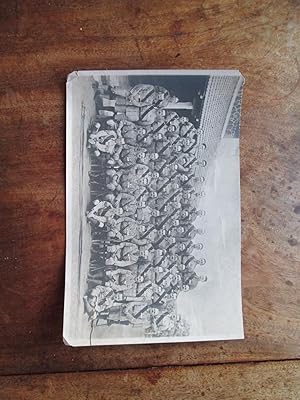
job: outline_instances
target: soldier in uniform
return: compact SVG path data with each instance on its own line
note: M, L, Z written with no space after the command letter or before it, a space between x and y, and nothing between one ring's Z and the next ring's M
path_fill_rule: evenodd
M180 122L180 118L178 114L174 111L167 111L166 115L164 120L167 125L177 124L177 122Z
M129 193L122 192L117 194L110 193L105 196L105 199L109 201L117 208L122 208L123 212L123 216L133 217L135 216L138 204L136 199L134 195Z
M176 162L170 163L166 160L165 160L166 162L161 167L158 172L162 177L169 177L169 179L173 179L177 174L178 168L178 166Z
M123 168L127 168L134 167L137 161L137 159L143 157L143 155L144 151L136 152L136 151L135 147L133 147L127 144L124 145L119 147L114 153L111 158L108 162L109 165L113 166L117 165L119 167Z
M145 225L129 217L123 217L122 219L116 228L120 233L122 238L121 240L125 242L130 242L140 246L146 245L149 242L147 238ZM115 236L113 231L111 237L110 232L107 233L112 240Z
M94 206L91 211L87 212L87 217L89 220L98 222L99 226L100 227L104 227L105 223L110 219L115 217L116 216L118 217L122 215L124 209L120 208L115 208L110 202L106 201L99 201L98 199L94 201Z
M152 124L157 121L159 121L163 119L165 115L165 110L161 109L157 109L154 105L149 106L147 105L141 107L137 107L133 105L129 104L116 104L115 109L116 113L114 118L118 121L129 120L127 121L133 122L141 126L148 126Z
M183 207L189 207L193 208L197 206L200 198L202 197L202 193L198 193L195 189L190 190L192 191L183 191L180 201Z
M188 138L183 138L181 141L183 153L190 154L195 156L197 151L198 138L197 134L196 136L195 134L193 138L186 137Z
M153 280L149 279L144 274L138 276L137 279L136 296L138 297L143 296L149 304L150 303L151 303L153 299L153 295L155 291L159 290L159 287Z
M182 284L183 284L182 287L183 291L188 291L192 290L197 287L198 283L207 281L207 277L205 276L198 276L194 271L186 276L183 277Z
M112 255L105 261L106 265L112 265L118 267L122 267L126 268L136 264L139 258L139 250L137 245L133 243L123 241L118 244L112 244L107 247L107 252Z
M176 314L174 313L170 313L167 311L163 311L161 314L156 317L153 325L154 331L157 335L158 336L170 336L175 327L176 318Z
M95 147L95 155L98 156L102 153L104 153L113 154L116 146L122 146L124 143L124 139L119 135L117 131L111 130L100 130L96 132L98 133L92 133L89 138L88 142L94 149Z
M177 238L179 240L189 241L195 238L196 235L200 235L203 234L203 230L199 228L196 229L194 225L191 222L190 224L180 225L177 227L173 227L169 230L170 234Z
M189 137L189 135L193 135L195 132L195 127L191 122L187 122L183 124L182 124L180 128L180 136L183 137Z
M137 220L142 222L145 226L153 226L155 222L155 219L160 215L159 210L156 209L151 207L150 205L146 205L146 203L142 201L137 208L136 215Z

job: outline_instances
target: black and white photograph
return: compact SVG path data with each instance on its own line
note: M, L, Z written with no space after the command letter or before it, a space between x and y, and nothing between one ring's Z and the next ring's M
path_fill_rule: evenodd
M243 339L243 326L241 300L241 265L239 133L243 78L237 70L163 70L107 71L77 71L70 74L67 81L67 134L66 147L67 159L66 174L67 184L66 269L64 323L64 344L76 346Z

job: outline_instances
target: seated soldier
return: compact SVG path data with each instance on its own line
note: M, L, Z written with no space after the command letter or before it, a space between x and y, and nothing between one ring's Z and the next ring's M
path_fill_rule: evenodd
M87 292L83 299L85 307L85 311L89 316L89 320L96 320L98 316L101 312L105 311L113 306L115 301L116 301L116 297L115 293L111 288L100 285L97 286Z
M180 121L180 118L178 114L174 111L170 111L168 110L164 119L165 123L168 125L175 124Z
M99 157L101 153L106 153L113 154L116 146L121 146L124 144L124 140L118 135L116 131L110 130L100 130L96 133L92 133L88 141L91 146L95 149L95 155Z
M112 191L133 193L137 190L143 185L143 181L140 181L137 176L136 179L133 179L134 175L134 170L139 171L139 168L134 167L133 169L125 170L119 169L121 170L116 170L112 168L108 168L106 172L107 176L107 182L108 180L107 187ZM140 166L143 171L148 170L146 166Z
M176 226L178 227L173 227L169 230L169 234L174 237L175 237L179 240L189 241L195 238L196 235L200 235L203 234L203 230L199 228L195 228L195 227L191 222L190 224L182 225Z
M182 145L182 149L184 153L190 154L195 156L197 153L198 146L197 146L199 138L196 134L195 136L191 138L187 137L188 138L182 138L181 143Z
M191 255L185 255L183 256L182 257L182 265L184 266L184 270L181 271L183 276L191 273L194 272L195 268L201 266L205 265L206 261L204 258L197 259L195 256Z
M174 285L175 286L170 285L170 287L166 288L160 288L160 293L156 292L153 296L152 300L152 304L157 307L165 306L169 304L170 303L174 303L176 300L178 296L179 292L179 288Z
M147 301L151 303L152 302L153 294L155 291L159 289L158 285L151 279L147 278L147 274L143 274L138 276L137 279L136 296L138 297L143 296Z
M207 280L207 276L203 275L199 276L194 272L192 272L188 274L183 276L182 279L182 290L184 291L188 291L192 290L197 287L198 283L201 282L206 282Z
M124 140L127 145L133 146L137 146L139 141L140 142L141 142L143 138L147 136L147 132L145 128L139 126L133 122L127 121L128 120L123 120L119 122L111 120L110 120L106 122L108 124L116 129L119 133L119 134Z
M155 121L159 121L163 119L165 115L165 110L156 108L152 106L147 106L137 107L133 105L129 104L124 104L116 103L115 109L116 113L114 117L117 121L127 120L141 126L148 126L155 122Z
M88 129L87 131L89 138L92 135L94 135L98 133L101 128L101 123L97 121L95 121L95 123L94 121ZM88 147L90 147L89 144Z
M158 336L170 336L175 327L176 318L176 314L174 312L170 313L170 312L166 310L161 312L155 317L155 318L152 325L153 332Z
M134 167L137 161L137 159L140 155L140 153L137 153L135 148L126 144L122 145L124 146L117 147L119 148L115 151L110 160L108 160L108 164L113 167L124 168Z
M127 130L127 132L122 134L125 141L125 143L130 145L132 146L136 146L138 145L143 146L144 143L144 145L148 142L143 142L144 139L146 139L146 129L142 127L137 126L136 129Z

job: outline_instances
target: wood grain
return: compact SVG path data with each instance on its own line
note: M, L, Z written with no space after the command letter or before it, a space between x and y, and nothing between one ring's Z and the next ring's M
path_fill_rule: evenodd
M21 399L26 400L37 400L41 399L50 400L61 400L67 399L86 400L101 399L109 400L120 399L141 400L139 399L150 400L165 398L169 400L197 400L201 399L208 400L226 399L235 400L298 400L300 393L300 362L288 361L290 362L272 362L266 363L205 366L161 368L90 373L70 373L4 377L0 378L0 398L7 400Z
M300 164L300 84L300 4L298 0L238 1L231 0L123 1L7 1L0 3L0 130L1 134L0 161L0 210L1 214L0 235L0 374L16 374L125 368L264 360L296 359L300 357L300 188L299 180ZM246 78L242 115L241 140L242 242L243 302L246 341L72 349L62 344L62 324L64 277L65 213L65 80L68 73L78 69L102 69L106 68L239 68Z

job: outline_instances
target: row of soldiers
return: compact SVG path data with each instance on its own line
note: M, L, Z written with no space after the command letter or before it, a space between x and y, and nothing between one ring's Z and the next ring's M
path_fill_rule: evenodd
M90 319L96 320L98 325L108 325L115 324L142 327L145 333L152 336L188 335L188 325L176 312L176 300L180 292L194 289L200 281L206 281L206 275L196 275L195 268L205 264L205 258L195 258L193 252L202 250L202 243L194 239L204 231L195 228L194 221L204 215L204 211L198 209L199 199L205 194L201 188L205 178L198 171L207 165L202 156L205 145L201 142L202 134L186 117L180 117L176 112L164 109L172 101L177 101L166 89L149 85L138 85L130 90L108 87L101 90L102 107L89 130L88 145L93 163L90 173L90 185L94 200L87 212L87 218L92 227L91 257L88 278L88 290L84 300Z

